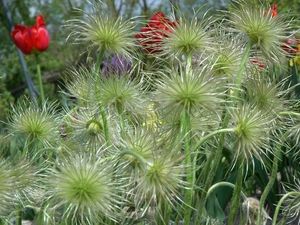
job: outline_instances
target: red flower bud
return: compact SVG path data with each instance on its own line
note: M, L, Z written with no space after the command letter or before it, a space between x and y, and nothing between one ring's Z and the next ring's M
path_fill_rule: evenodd
M27 27L23 25L16 24L13 31L11 33L13 40L16 45L23 53L28 55L29 54L45 51L48 47L50 42L50 36L47 29L46 28L46 24L42 15L38 15L36 19L36 23L34 26L28 27Z

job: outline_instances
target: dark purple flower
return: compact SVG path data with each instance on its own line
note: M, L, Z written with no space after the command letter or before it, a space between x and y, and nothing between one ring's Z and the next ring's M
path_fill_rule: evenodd
M131 66L131 61L123 56L121 55L117 55L115 56L114 56L109 64L107 63L105 63L103 68L102 71L106 77L108 77L112 74L115 74L119 76L119 77L124 73L130 70Z

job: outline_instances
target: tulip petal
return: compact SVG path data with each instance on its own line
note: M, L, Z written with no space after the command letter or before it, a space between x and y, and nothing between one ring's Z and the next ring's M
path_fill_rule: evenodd
M28 28L22 25L15 25L15 27L13 31L11 32L14 42L19 49L25 54L30 54L33 48L30 32Z
M36 26L37 28L41 27L45 27L46 25L45 21L42 15L38 15L36 18Z
M34 48L41 52L46 50L48 48L50 41L50 36L47 30L47 29L40 27L37 31L35 35L32 37L33 43Z

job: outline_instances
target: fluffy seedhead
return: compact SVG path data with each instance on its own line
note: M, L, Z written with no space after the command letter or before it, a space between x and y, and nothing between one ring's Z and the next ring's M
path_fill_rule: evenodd
M198 14L203 11L203 7L194 12L192 18L190 16L190 12L184 14L180 11L173 13L175 14L179 14L179 18L175 26L170 26L169 28L172 32L167 37L163 39L163 53L177 58L181 60L181 56L191 56L195 54L200 54L204 52L209 53L212 48L213 42L211 36L210 28L211 22L210 18L205 18L205 13L203 18L199 19Z
M235 143L233 148L235 161L239 159L246 163L247 167L250 162L254 165L254 158L258 159L264 165L264 155L266 156L268 152L273 153L269 145L271 139L270 134L273 129L272 122L257 106L246 103L231 111L232 117L232 122L235 128Z
M123 166L119 166L123 168L123 172L125 172L125 176L129 176L129 179L134 179L140 174L143 169L144 171L145 164L144 160L149 161L153 161L153 155L159 149L160 145L157 134L151 131L146 129L146 127L136 127L136 128L127 132L122 139L120 143L120 150L125 151L129 151L129 154L124 154L120 160ZM140 156L143 160L139 159Z
M265 9L260 6L260 9L249 2L243 0L232 0L232 6L228 14L229 19L230 29L234 31L238 35L244 39L245 43L250 43L250 45L260 50L265 57L270 60L279 64L282 57L286 56L286 52L281 47L284 42L287 38L290 31L290 25L289 21L285 21L284 17L278 14L272 18L272 13L265 13Z
M268 116L269 116L271 120L279 116L280 113L288 110L289 106L289 102L285 97L287 96L289 89L284 89L284 85L286 81L285 79L280 82L271 81L265 74L258 74L258 77L249 77L245 82L245 88L246 90L245 97L247 101L257 106L261 110Z
M136 25L133 18L126 20L120 15L116 15L116 13L112 11L112 6L101 1L90 1L91 12L87 12L83 10L78 9L77 11L80 15L77 19L73 19L68 21L66 26L71 30L69 37L75 37L75 43L82 44L89 44L88 51L95 48L99 51L104 51L109 54L115 55L119 54L127 57L132 56L136 44L134 38L133 38L135 34L134 29Z
M1 157L0 158L0 202L1 200L0 209L0 218L5 218L14 211L21 209L19 208L24 209L26 205L30 204L34 204L40 196L34 196L38 189L41 190L39 183L41 178L39 175L40 171L32 165L32 163L26 159L18 160L12 159L12 157L8 158Z
M110 111L111 113L121 115L121 114L133 117L133 118L137 118L140 113L145 111L144 99L143 94L141 90L141 85L135 80L130 79L130 74L124 74L120 77L116 74L112 73L109 77L101 79L97 85L98 99L104 107Z
M66 139L71 140L75 140L73 141L79 143L83 146L87 146L91 150L95 151L106 142L103 125L102 117L99 109L97 105L91 106L93 105L89 105L85 107L81 107L77 110L71 114L67 114L65 118L65 122L64 126L65 130L64 135Z
M53 141L57 139L59 132L57 121L55 114L55 110L56 106L55 104L51 104L45 103L41 108L34 102L29 103L23 102L16 106L17 107L12 107L11 122L10 124L13 134L20 135L26 138L26 141L29 143L37 139L47 146L50 146Z
M83 151L81 154L74 154L61 160L57 166L57 169L51 169L49 175L49 180L47 193L49 200L49 205L55 210L52 210L60 215L59 221L68 224L95 224L105 220L104 218L115 219L118 217L116 211L120 203L120 199L117 194L121 192L121 187L119 183L114 180L115 175L113 174L112 169L106 161L105 165L95 153Z
M78 68L72 68L67 71L67 75L65 80L66 88L69 91L63 91L66 96L70 96L72 98L76 98L78 102L78 105L84 105L84 106L94 100L96 94L95 93L95 84L94 77L99 77L99 75L97 75L93 67L91 70L86 68L86 67L81 66Z
M244 51L244 47L243 47L241 42L233 32L227 32L224 28L224 22L221 22L215 25L213 29L214 33L213 40L214 44L214 48L212 49L211 54L207 57L206 61L211 67L212 73L222 79L226 81L227 85L234 84L236 81L237 76L241 62L242 55Z
M161 204L172 205L177 204L181 198L180 194L179 189L187 187L187 185L184 181L184 167L181 163L184 157L173 156L174 152L164 153L164 149L159 153L154 153L152 161L145 161L143 170L135 178L134 185L136 186L131 190L134 195L134 200L135 204L139 209L143 209L143 214L145 214L149 208L154 207L158 212L158 209ZM162 213L161 211L156 213Z
M184 67L180 67L178 72L174 69L166 70L162 78L158 83L157 91L155 96L159 99L160 106L167 109L176 111L180 115L183 110L191 114L198 111L203 109L215 112L218 107L222 101L222 87L218 85L220 80L212 76L211 71L207 66L203 66L203 67L187 70Z

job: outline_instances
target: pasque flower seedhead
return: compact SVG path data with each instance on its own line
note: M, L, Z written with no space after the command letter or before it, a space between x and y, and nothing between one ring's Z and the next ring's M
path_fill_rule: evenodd
M232 28L236 33L241 35L244 39L246 43L247 42L254 46L261 51L264 56L268 59L279 63L280 58L286 55L286 54L281 47L282 43L287 39L290 29L289 22L284 19L281 15L279 15L272 17L271 13L264 13L264 8L257 8L248 2L244 0L234 0L232 10L228 13L229 18L229 22L232 26Z
M231 111L232 116L233 124L235 128L235 144L233 149L234 151L234 156L236 160L239 159L245 162L247 164L253 162L255 158L262 162L263 162L262 156L266 154L268 150L271 154L272 152L269 146L271 138L270 135L273 128L272 124L272 120L266 116L267 115L256 106L248 103L246 103Z
M277 83L274 80L273 82L262 74L259 74L255 77L251 77L246 80L245 84L246 92L245 98L250 102L254 104L261 110L269 116L270 120L272 120L279 115L280 112L286 111L289 106L287 99L284 98L288 94L288 90L284 90L283 88L287 80L283 80Z
M75 117L73 114L67 115L68 119L66 121L66 126L72 128L70 132L66 135L68 139L73 139L77 142L79 141L83 145L89 146L89 150L97 150L99 146L102 146L105 142L105 138L102 119L101 114L97 105L89 105L85 107L80 107L75 113Z
M214 47L210 52L212 53L207 57L207 62L211 65L211 69L213 74L221 78L223 77L228 84L235 83L241 62L242 56L244 49L241 42L234 33L225 31L225 29L221 26L226 25L222 23L218 24L220 25L214 27L214 33L213 37Z
M33 192L40 188L38 184L41 177L38 176L39 170L36 169L28 159L16 160L11 158L5 158L1 156L0 159L0 202L1 200L0 209L0 218L4 216L8 216L11 212L13 208L23 207L27 204L34 204L37 199L33 197Z
M117 73L112 73L109 77L105 77L99 81L97 85L98 99L104 107L111 111L124 114L128 113L135 117L143 111L144 111L144 103L143 94L141 91L141 83L134 79L131 79L131 73L126 73L119 77Z
M84 106L94 99L95 93L95 83L94 78L96 73L94 69L90 70L83 66L78 67L80 68L72 68L67 71L68 78L66 79L65 80L67 92L65 92L66 95L77 99L79 104L80 105L84 105Z
M166 54L177 57L181 60L181 56L190 56L204 52L209 53L212 47L213 43L211 38L210 25L210 20L206 18L199 19L197 14L202 10L202 8L198 9L190 19L190 14L186 15L180 14L179 19L176 26L170 26L169 28L172 32L168 36L163 39L163 53Z
M11 126L13 130L13 133L18 134L24 135L28 141L32 141L38 139L46 145L50 145L52 141L58 137L59 133L58 125L57 120L54 113L56 108L55 104L45 104L41 107L37 106L34 102L28 104L24 102L13 108L11 118Z
M222 101L221 97L222 93L220 90L221 87L218 85L221 79L212 76L211 70L207 66L203 66L203 67L191 69L187 71L185 67L180 67L178 72L174 69L166 70L166 73L158 83L156 95L160 101L160 107L172 109L180 113L180 112L184 110L190 113L200 110L205 109L215 112L215 110Z
M285 201L286 207L282 207L282 209L286 217L287 216L289 219L289 223L292 223L292 221L299 221L300 215L300 184L299 175L300 175L298 171L290 171L293 173L294 181L284 184L284 188L287 194L291 193L287 199ZM289 183L295 183L293 185Z
M142 171L135 178L134 183L137 186L133 189L133 193L135 193L135 203L139 208L143 208L145 213L150 205L156 207L162 203L170 204L170 205L174 204L176 199L180 201L181 197L178 191L179 188L183 188L187 186L186 182L183 181L185 175L184 172L184 166L180 164L184 157L173 156L174 152L167 150L168 153L160 152L162 153L154 153L153 156L154 156L152 161L148 161Z
M129 179L133 179L140 174L141 170L143 170L146 164L135 156L137 155L141 156L144 160L148 161L152 161L154 152L158 151L159 146L157 134L153 132L146 129L146 127L136 127L136 128L127 132L122 139L120 143L120 148L125 151L133 152L135 154L128 154L124 155L121 159L126 176L129 176Z
M69 37L74 36L77 43L91 43L88 49L95 48L98 50L104 51L109 54L115 55L119 54L127 57L132 56L136 44L133 38L135 34L134 29L136 25L133 18L126 21L121 15L116 15L111 9L113 7L100 1L93 1L93 3L89 2L92 6L93 12L88 13L82 10L78 10L80 14L84 14L86 16L76 19L68 20L67 25L71 30Z
M47 193L49 197L49 204L55 209L59 209L61 206L65 207L62 217L66 220L62 222L73 224L94 224L99 222L103 216L114 219L117 217L116 211L120 202L120 198L116 194L122 190L120 184L115 181L113 173L106 161L106 164L101 163L101 159L93 152L88 153L85 151L79 154L75 153L61 160L58 166L58 169L51 169L49 176L49 189Z

